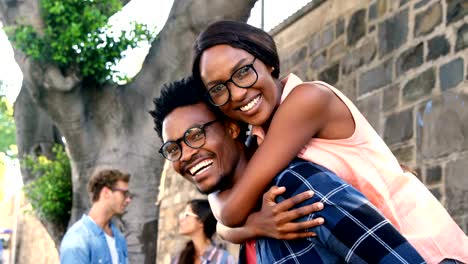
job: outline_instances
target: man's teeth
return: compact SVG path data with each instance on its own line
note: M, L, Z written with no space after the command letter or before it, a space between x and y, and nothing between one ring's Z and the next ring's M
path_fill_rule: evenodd
M189 170L192 175L195 175L196 172L197 174L206 170L213 162L214 161L210 159L208 160L204 160L201 162L197 164ZM200 171L198 170L202 169L202 168L204 169ZM204 168L202 167L206 167L207 168Z
M251 109L259 102L260 98L260 96L258 96L256 97L246 105L241 107L240 108L241 111L247 111Z

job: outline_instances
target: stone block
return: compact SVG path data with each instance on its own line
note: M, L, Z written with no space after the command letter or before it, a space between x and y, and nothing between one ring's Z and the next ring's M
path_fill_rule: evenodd
M418 150L418 157L422 159L431 159L443 157L453 153L464 151L468 149L468 110L466 106L468 103L468 95L450 92L435 97L419 107L417 111L417 130L418 138L417 142Z
M445 55L447 55L450 51L450 44L449 42L444 35L440 35L433 38L428 41L428 49L427 60L433 60Z
M365 35L366 31L366 11L365 9L361 9L357 11L352 15L347 28L347 44L348 46L352 46L354 45Z
M294 52L290 59L292 65L296 65L302 62L306 58L307 52L307 46L302 46Z
M420 168L416 168L415 170L414 168L414 174L418 180L422 182L422 177L421 170Z
M426 180L425 184L429 185L440 184L442 183L442 170L440 166L434 166L436 167L427 168L426 171Z
M325 65L326 65L327 61L327 53L328 52L324 51L323 52L312 58L311 61L310 67L315 70L319 70L321 68Z
M313 55L316 52L321 48L321 41L320 34L318 33L316 33L312 35L308 44L309 51L309 55Z
M435 81L436 81L434 68L430 68L407 82L402 91L402 97L405 102L411 102L420 99L420 98L431 94L432 91L435 86Z
M342 70L343 74L348 74L360 67L370 62L374 59L376 52L376 45L373 39L368 39L358 48L353 50L346 55L342 60Z
M448 63L441 66L439 72L440 86L442 90L443 91L447 90L456 86L461 82L463 81L464 77L464 72L463 67L464 69L464 63L463 58L456 58Z
M413 132L413 113L411 109L405 111L393 114L388 117L385 122L384 141L389 145L406 141L412 138L414 133Z
M323 71L320 73L319 74L319 80L326 82L332 85L334 85L338 82L339 76L339 63L336 63Z
M328 53L329 57L329 61L333 62L337 61L342 58L346 50L346 47L344 41L345 40L341 40L337 42L330 47Z
M378 66L365 72L360 75L359 82L359 95L361 95L382 87L391 83L392 81L392 59L391 59L384 62Z
M392 149L392 152L395 156L399 162L399 163L406 164L412 163L414 159L414 146L410 146L412 145L408 146L405 146L394 149Z
M415 10L416 9L420 8L424 6L431 1L429 0L421 0L417 2L414 6Z
M440 2L429 7L424 11L416 15L415 22L415 27L414 31L415 36L418 36L425 35L433 31L442 21L442 7Z
M335 31L335 37L337 38L343 34L345 30L345 22L344 18L339 18L337 21Z
M334 39L334 27L333 25L329 25L322 33L322 37L321 48L326 47L332 43Z
M368 15L368 20L371 21L377 18L377 2L374 2L374 3L370 5Z
M446 20L448 25L449 24L455 22L462 19L462 18L468 14L468 1L464 0L447 0Z
M356 80L355 76L353 76L349 78L343 78L343 75L336 87L338 89L344 94L345 94L347 98L354 102L356 101L357 95Z
M400 88L398 83L384 89L383 98L383 109L384 111L388 111L394 109L398 106L399 100L399 96Z
M378 94L374 94L370 96L367 96L363 99L358 100L356 105L361 112L376 131L380 131L381 129L380 121L381 119L381 110L382 108L381 95L379 92Z
M437 200L442 201L443 199L443 190L442 192L440 185L439 187L435 187L429 188L429 190L434 196Z
M396 75L399 76L403 74L409 70L410 69L415 68L419 66L423 63L423 59L424 47L422 42L417 45L406 50L401 54L397 60L396 65Z
M379 57L382 57L391 52L395 50L401 46L406 42L408 33L408 10L407 8L402 11L380 23L379 22L378 28L379 50Z
M447 199L446 198L447 203L446 205L447 209L452 216L460 216L465 215L468 210L468 177L466 177L466 168L468 168L468 157L465 156L451 162L447 163L446 167L445 178L446 193Z
M457 52L468 47L468 24L465 24L459 28L457 32L457 37L455 49Z

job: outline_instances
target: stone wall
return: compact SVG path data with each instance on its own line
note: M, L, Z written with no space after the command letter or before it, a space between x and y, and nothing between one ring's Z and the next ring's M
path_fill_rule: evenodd
M32 208L25 198L23 193L18 193L11 199L0 202L0 227L12 229L13 233L10 238L8 263L31 264L59 264L58 252L54 243L41 223L31 212Z
M468 76L467 72L468 54L468 1L464 0L356 0L352 1L336 0L315 0L271 31L277 43L280 55L282 74L293 72L305 80L323 80L342 90L358 107L390 147L400 162L416 170L420 178L447 209L464 231L468 233L468 178L465 171L468 167Z

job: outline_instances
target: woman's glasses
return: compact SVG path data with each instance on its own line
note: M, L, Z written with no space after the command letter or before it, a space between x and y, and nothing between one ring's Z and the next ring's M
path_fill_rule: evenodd
M213 105L218 106L222 106L226 104L231 98L231 92L227 86L228 82L231 82L240 88L250 88L255 84L258 79L258 74L253 66L256 59L255 57L251 63L240 68L235 71L228 80L222 83L217 84L211 87L207 92L207 96L209 100Z
M190 212L186 210L179 215L180 217L180 218L184 219L188 217L189 216L197 218L199 218L198 215L197 215L194 213Z

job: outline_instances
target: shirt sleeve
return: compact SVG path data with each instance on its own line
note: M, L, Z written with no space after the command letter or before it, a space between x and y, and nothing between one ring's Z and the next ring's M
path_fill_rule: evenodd
M90 260L89 251L84 243L77 243L73 245L71 245L67 241L63 241L61 246L60 249L60 263L74 264L89 263Z
M286 192L279 198L278 202L308 190L312 190L315 194L312 198L296 206L299 207L320 201L324 203L324 209L314 214L309 215L298 220L303 221L321 217L325 218L325 223L310 230L317 233L317 237L307 239L318 246L316 250L339 256L346 262L357 263L423 263L424 261L420 255L383 215L371 204L365 196L333 173L321 167L308 162L300 162L287 169L275 179L276 186L286 186Z

